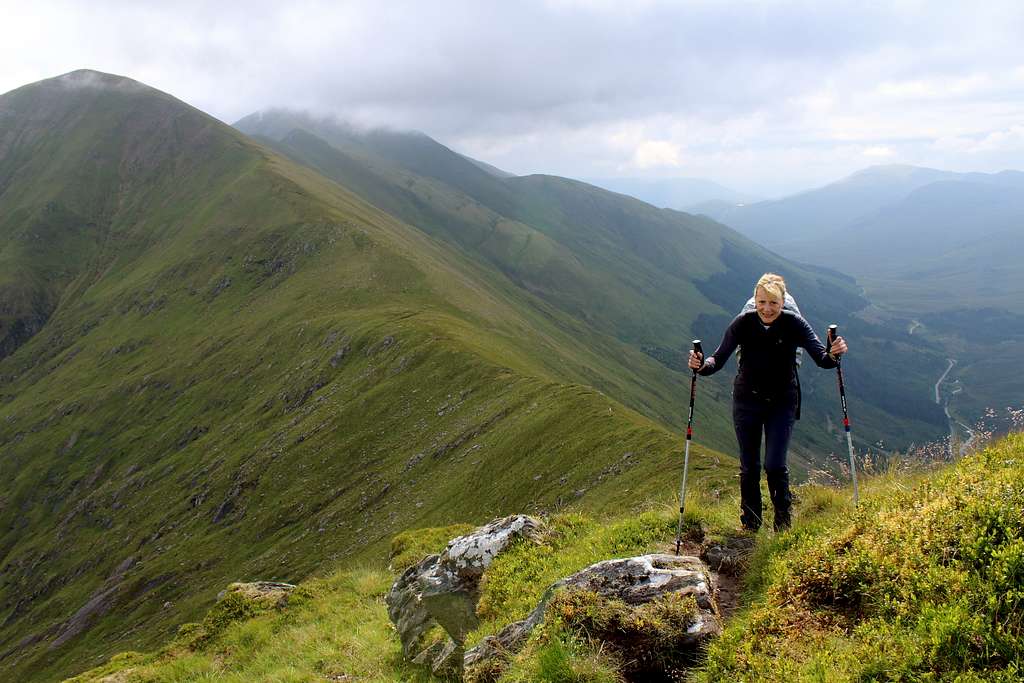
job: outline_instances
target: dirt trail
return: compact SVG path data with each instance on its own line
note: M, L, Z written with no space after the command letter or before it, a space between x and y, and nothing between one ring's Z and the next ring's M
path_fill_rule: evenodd
M680 550L680 555L688 555L701 558L708 566L715 586L717 603L723 624L727 623L739 608L742 591L742 583L747 557L753 545L753 537L738 537L728 539L723 543L684 541ZM670 545L662 551L673 555L675 551L674 545Z

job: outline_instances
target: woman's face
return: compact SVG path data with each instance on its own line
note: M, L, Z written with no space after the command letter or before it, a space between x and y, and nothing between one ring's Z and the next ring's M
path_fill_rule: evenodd
M765 324L770 324L776 320L781 313L783 302L779 299L771 295L762 287L756 288L755 301L756 310L761 321Z

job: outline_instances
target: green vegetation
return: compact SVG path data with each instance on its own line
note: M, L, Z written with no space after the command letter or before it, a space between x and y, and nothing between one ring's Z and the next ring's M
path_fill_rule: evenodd
M441 553L449 540L472 531L475 527L468 524L457 524L445 527L409 530L396 535L392 538L389 559L389 569L396 574L400 574L430 554Z
M303 583L282 607L270 607L247 600L243 594L228 594L200 623L183 625L168 644L149 654L135 652L116 655L107 663L73 679L76 683L97 683L110 675L123 683L219 680L230 681L313 681L332 676L374 681L432 680L427 671L402 663L400 644L388 620L383 597L398 572L363 568L343 571ZM549 530L541 543L520 542L498 557L485 576L479 610L484 623L466 639L469 646L508 623L525 617L551 582L609 557L667 551L675 532L675 518L667 505L657 504L652 510L602 521L577 513L561 513L548 518ZM593 651L593 643L575 632L581 624L561 617L532 642L528 651L511 663L502 680L535 680L535 664L545 671L576 671L582 681L619 680L616 658ZM414 542L424 555L441 550L459 526L405 532L396 536L392 549L407 553ZM711 497L695 492L687 521L688 534L699 535L704 524L728 524L729 512ZM690 611L685 600L650 605L648 618L664 625L667 640ZM557 602L563 617L574 600L596 607L582 595ZM588 626L594 629L610 628L613 613L601 609L602 619Z
M921 680L1018 681L1024 666L1024 632L1020 608L1024 585L1024 437L1018 433L934 476L907 481L890 476L874 483L875 491L852 516L824 511L816 523L801 526L761 549L752 587L758 597L752 609L728 628L722 639L712 646L701 680L848 681L882 680Z
M805 484L798 490L796 526L782 534L761 533L748 561L743 606L692 673L698 681L1018 681L1024 648L1021 612L1024 578L1024 435L1017 434L942 470L902 473L895 470L865 480L861 508L853 511L847 492ZM116 681L284 680L307 681L346 675L363 680L430 680L425 672L401 663L398 642L387 624L382 596L394 574L356 569L304 584L286 608L266 610L226 625L214 638L194 648L183 634L154 654L126 653L74 680L78 683L97 681L116 674ZM521 542L499 557L486 574L479 611L485 622L468 640L469 644L526 615L551 581L604 558L666 550L675 529L670 509L600 520L575 513L555 515L541 543ZM632 629L654 630L670 644L692 614L685 600L651 604L639 614L584 592L563 592L550 603L544 625L533 633L523 651L489 674L501 681L623 681L623 661L616 648L628 643ZM732 534L734 505L701 493L686 520L689 540ZM214 610L208 620L247 611L233 607ZM644 655L671 658L671 647ZM423 535L438 538L438 529Z
M691 596L683 597L677 594L670 594L637 607L631 607L620 600L606 599L590 591L570 590L556 594L547 610L546 621L537 641L548 643L576 636L591 643L600 643L603 651L622 673L633 676L646 671L680 671L689 663L684 655L688 628L694 624L699 609Z
M557 580L604 559L640 554L655 548L674 535L674 521L662 512L650 511L615 523L603 524L580 514L560 515L550 520L550 533L544 543L520 542L498 557L486 573L481 585L481 595L477 610L483 622L476 632L467 638L467 643L474 643L484 635L496 632L508 624L525 618L537 604L546 589Z
M392 580L391 573L375 570L355 570L304 584L301 595L282 610L261 611L250 605L232 606L232 616L239 615L231 624L223 618L227 610L218 606L205 621L218 617L225 622L215 638L197 642L189 625L163 649L152 654L128 653L117 655L107 664L70 680L76 683L98 682L107 679L125 683L148 682L222 681L226 683L262 681L300 682L330 680L390 681L401 680L428 680L428 675L402 663L400 645L390 629L383 598Z
M952 466L933 473L887 473L866 479L861 507L852 511L846 492L807 484L799 489L797 525L780 536L762 532L748 566L744 605L694 673L697 680L790 681L1014 681L1020 677L1024 647L1020 604L1024 591L1024 436L1018 434ZM346 675L361 680L429 680L427 673L401 664L398 643L387 625L382 599L393 573L356 569L305 584L283 610L232 604L212 610L205 623L224 622L214 638L196 645L189 626L165 648L153 654L125 653L75 680L84 683L117 674L117 681L304 680ZM486 573L479 610L484 622L469 643L527 614L550 582L597 560L666 549L674 529L670 510L661 509L602 522L576 513L552 516L547 537L539 544L521 542L499 557ZM531 636L523 651L490 675L502 681L623 681L623 661L615 647L627 646L633 629L655 630L669 644L685 626L692 607L683 600L649 604L641 613L582 592L560 593L549 605L545 625ZM701 494L687 518L688 536L727 535L733 507ZM671 657L671 647L644 655ZM423 538L441 538L440 529L430 529Z

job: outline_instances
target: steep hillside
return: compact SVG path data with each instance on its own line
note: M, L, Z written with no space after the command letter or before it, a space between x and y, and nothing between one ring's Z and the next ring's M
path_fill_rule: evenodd
M329 122L280 111L245 118L236 125L294 159L359 192L378 207L498 268L515 284L563 312L661 360L668 368L682 368L681 351L695 335L712 348L760 274L769 269L784 273L816 330L838 321L856 340L858 351L849 361L858 436L866 446L882 440L891 447L930 440L945 429L941 409L930 402L931 387L946 365L941 357L902 325L868 324L852 315L867 304L851 280L834 272L787 261L715 221L653 206L576 181L542 175L504 179L482 173L443 146L409 133L411 151L400 151L400 133L389 133L391 144L379 154L377 137ZM805 463L819 463L840 446L828 409L835 406L833 376L808 368L802 374L806 394L805 419L797 425L795 451ZM710 413L728 416L729 372L702 384L712 391ZM711 444L732 449L731 433ZM656 405L629 404L643 412L660 411ZM430 178L416 173L429 168Z
M0 364L0 462L5 481L0 506L0 551L2 558L0 665L11 680L45 680L82 669L117 649L151 647L207 606L224 582L246 576L296 580L321 569L373 555L399 529L476 520L515 509L554 509L589 497L611 480L658 480L678 466L682 442L660 424L593 388L599 381L639 404L667 406L682 384L650 357L567 317L505 281L500 274L381 212L333 182L279 158L202 113L133 81L91 72L76 72L0 96L5 254L26 276L4 270L6 285L47 294L50 305L32 310L40 322ZM705 432L725 441L727 421L708 417ZM47 213L65 217L40 228Z
M1024 440L1018 433L934 474L882 477L854 515L823 504L824 513L798 532L762 544L754 561L751 608L728 628L720 641L710 648L707 666L695 680L832 681L907 680L1018 681L1024 671L1024 630L1021 619L1024 554Z
M113 240L120 258L134 259L160 238L160 232L174 219L175 203L194 195L199 188L247 162L243 143L236 137L218 135L216 122L170 97L131 81L92 72L73 72L43 87L23 88L4 95L0 107L0 229L0 359L10 354L44 326L65 296L75 296L69 289L92 281L111 264L102 258L103 246ZM165 211L161 223L146 230L137 227L158 211ZM74 130L73 138L61 133Z

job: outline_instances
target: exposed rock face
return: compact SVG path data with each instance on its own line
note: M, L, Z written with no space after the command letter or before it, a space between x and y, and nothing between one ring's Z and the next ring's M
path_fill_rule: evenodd
M429 556L403 573L395 582L386 599L390 618L397 628L406 658L422 663L430 663L438 674L458 673L461 668L463 645L467 633L477 626L476 605L479 598L479 582L484 572L494 559L515 540L522 537L536 539L543 527L540 521L524 515L516 515L493 521L469 534L452 539L442 554ZM451 638L443 648L422 649L423 637L435 624L440 625Z
M118 594L121 590L127 573L135 564L137 559L133 556L124 560L113 572L104 583L76 613L61 626L56 638L48 648L52 650L58 648L90 627L96 618L105 614L111 609Z
M484 669L495 657L505 657L521 648L532 629L542 623L549 603L560 589L590 591L604 598L617 599L631 606L639 606L674 593L683 596L693 596L698 611L686 630L686 636L675 644L696 653L706 640L719 634L721 630L721 622L714 601L714 589L708 568L696 557L656 554L631 558L610 560L597 563L552 585L545 593L536 607L525 620L511 624L495 636L488 636L476 647L466 652L464 660L465 670Z

